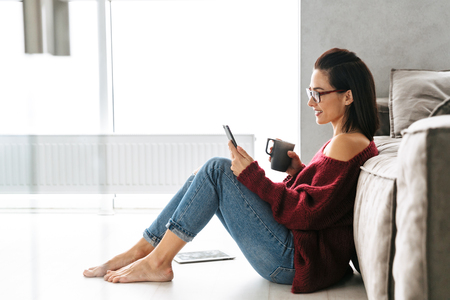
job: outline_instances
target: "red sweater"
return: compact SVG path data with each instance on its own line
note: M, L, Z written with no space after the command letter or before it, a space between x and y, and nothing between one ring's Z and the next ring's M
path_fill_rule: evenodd
M262 199L270 204L276 221L284 225L292 231L294 237L295 251L294 263L296 271L292 289L292 293L304 293L313 292L331 285L341 280L346 273L352 271L348 263L355 251L353 236L353 211L356 192L356 188L361 166L370 158L379 154L373 140L365 149L350 160L346 162L336 160L324 155L323 151L328 142L315 155L308 166L304 166L300 173L294 177L288 176L283 183L275 183L266 177L264 170L260 168L256 161L251 164L239 175L238 180L255 193Z

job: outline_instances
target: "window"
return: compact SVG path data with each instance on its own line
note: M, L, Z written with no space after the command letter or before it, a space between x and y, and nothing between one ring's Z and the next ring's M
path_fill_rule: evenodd
M22 2L0 2L0 38L2 42L0 49L1 64L0 71L0 106L0 134L60 134L97 133L99 129L99 97L97 24L96 2L83 2L69 3L70 21L71 55L58 57L47 54L38 54L28 55L24 53L23 22Z
M189 134L204 133L223 134L222 124L229 124L235 133L254 133L257 137L255 158L266 164L267 156L264 151L266 139L270 137L285 139L296 143L298 135L299 46L299 1L253 0L217 0L208 1L113 1L111 6L114 80L115 126L117 133L174 133Z
M264 151L267 138L278 138L298 143L299 85L299 0L254 0L114 1L111 7L114 125L115 133L180 134L224 134L222 124L229 124L234 133L253 133L257 136L255 157L264 169L269 170L268 157ZM70 134L99 132L99 70L96 1L75 1L69 3L71 50L71 57L57 57L46 54L24 55L22 8L21 2L0 2L0 29L0 38L5 46L0 48L2 63L0 70L0 106L0 134ZM284 178L284 174L273 172L272 177L277 180Z

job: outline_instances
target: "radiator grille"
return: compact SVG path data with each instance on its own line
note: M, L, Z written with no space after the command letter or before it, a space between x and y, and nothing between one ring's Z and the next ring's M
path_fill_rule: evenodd
M172 135L166 136L146 135L34 135L32 136L0 136L0 193L6 194L19 193L103 193L107 194L120 193L171 193L177 190L185 181L192 171L214 156L229 157L226 137L221 135ZM254 135L235 135L238 141L253 157Z

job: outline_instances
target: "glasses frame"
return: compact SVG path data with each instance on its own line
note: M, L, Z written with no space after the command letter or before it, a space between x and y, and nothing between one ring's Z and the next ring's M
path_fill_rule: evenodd
M307 95L309 100L312 96L313 100L317 103L320 103L321 101L320 96L336 92L344 92L347 90L336 90L320 92L319 91L311 90L310 88L306 88Z

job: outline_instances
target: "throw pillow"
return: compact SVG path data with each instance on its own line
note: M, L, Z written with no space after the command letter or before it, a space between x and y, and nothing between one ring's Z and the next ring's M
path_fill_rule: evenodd
M409 70L405 69L392 69L391 71L389 100L390 122L391 137L401 137L401 131L416 121L428 117L435 107L450 96L450 71Z
M447 99L436 107L435 108L431 113L429 117L437 116L442 115L450 114L450 98Z

